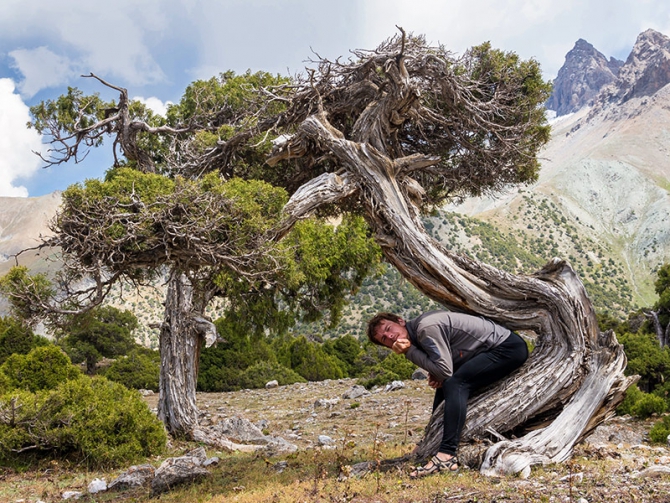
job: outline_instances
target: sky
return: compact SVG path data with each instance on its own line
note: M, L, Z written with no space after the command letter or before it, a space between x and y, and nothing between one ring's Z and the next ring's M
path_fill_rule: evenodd
M241 74L247 70L287 74L302 73L315 54L332 59L348 56L351 49L373 49L386 39L398 33L397 25L414 34L424 34L430 43L442 44L458 55L470 47L489 40L494 47L540 61L546 79L554 79L569 50L582 37L606 56L625 60L640 33L650 28L670 36L670 11L665 0L203 0L108 0L102 3L88 0L1 0L0 5L0 196L33 197L45 195L87 178L99 178L112 163L110 141L83 160L46 168L35 152L46 153L45 139L25 125L30 120L29 107L67 92L67 87L76 87L88 93L99 92L104 100L116 99L119 95L82 76L91 72L116 85L127 88L131 98L140 99L157 112L163 112L167 104L178 102L186 86L195 80L212 78L229 69Z

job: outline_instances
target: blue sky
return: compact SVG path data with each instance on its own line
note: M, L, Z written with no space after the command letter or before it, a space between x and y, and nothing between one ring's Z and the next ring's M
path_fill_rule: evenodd
M1 0L0 5L0 196L38 196L65 189L70 183L102 175L112 162L108 144L78 165L73 163L44 169L34 152L44 148L41 137L24 126L29 118L28 107L46 99L55 99L72 85L88 92L99 92L107 100L117 96L81 75L93 72L108 81L127 88L131 97L142 99L159 112L169 102L178 102L186 86L195 79L207 79L229 69L239 72L263 70L282 74L302 72L313 52L331 58L348 55L350 48L372 49L396 32L396 24L413 33L423 33L431 43L441 43L457 54L485 40L502 49L515 51L525 58L538 59L548 80L554 78L566 54L580 37L586 40L607 56L625 60L638 34L650 27L670 36L670 11L665 0L323 0L110 0L103 2L76 0Z

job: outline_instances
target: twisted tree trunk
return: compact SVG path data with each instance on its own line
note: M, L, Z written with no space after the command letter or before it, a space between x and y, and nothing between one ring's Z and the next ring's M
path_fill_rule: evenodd
M193 288L187 277L174 270L169 279L165 305L164 320L160 329L160 353L161 361L159 383L158 417L164 424L168 432L174 436L188 438L198 424L198 409L196 405L196 390L199 354L203 344L210 345L216 337L216 330L213 324L206 319L203 313L205 306L194 305Z
M488 449L484 460L471 458L487 474L527 471L532 464L564 461L568 459L575 444L614 412L626 389L636 379L623 377L626 358L613 333L599 333L594 310L580 280L568 264L556 258L532 276L517 276L451 253L426 233L413 200L420 191L407 174L414 166L434 162L430 157L420 156L391 160L370 144L349 141L329 124L323 113L305 119L293 143L307 140L326 145L350 176L323 175L295 193L285 210L289 213L326 199L332 201L358 190L364 194L366 216L387 259L420 291L451 309L483 315L515 330L530 330L538 335L536 347L525 365L508 378L471 400L462 441L503 436L541 419L553 419L551 424L512 441L500 441ZM434 414L416 453L417 458L425 458L436 452L441 436L442 411ZM406 176L398 183L399 174Z

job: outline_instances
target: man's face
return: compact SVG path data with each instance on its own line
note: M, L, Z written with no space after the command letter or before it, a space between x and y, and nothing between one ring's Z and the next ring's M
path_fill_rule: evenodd
M408 339L408 333L403 319L400 319L397 323L389 320L382 320L377 326L375 332L375 339L383 345L389 348L392 347L396 340L401 339Z

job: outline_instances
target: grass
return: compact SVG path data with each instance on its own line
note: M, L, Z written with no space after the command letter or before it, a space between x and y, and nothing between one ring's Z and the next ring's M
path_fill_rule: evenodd
M230 393L198 394L198 405L215 423L220 418L238 415L253 421L266 420L270 434L283 437L297 445L299 450L291 455L267 459L260 455L222 452L207 447L208 456L220 456L220 463L210 468L210 477L194 484L174 488L171 492L152 498L149 487L116 493L107 492L84 496L77 501L85 503L121 502L284 503L306 502L345 503L556 502L578 502L582 497L591 502L609 501L652 502L670 501L670 479L634 479L632 474L655 460L641 452L613 446L603 452L580 446L571 463L534 468L528 480L515 477L487 478L478 472L464 469L458 474L441 474L418 480L409 480L410 465L400 466L386 472L372 472L361 478L345 476L356 462L394 458L410 452L420 437L429 415L433 395L424 383L407 381L404 389L391 392L382 391L351 400L342 399L330 408L313 406L319 398L338 399L355 381L343 380L285 386L272 390L248 390ZM104 478L109 482L125 470L94 471L62 461L44 460L26 471L7 468L0 471L0 502L34 502L40 500L46 503L61 501L63 491L84 491L93 478ZM188 442L173 442L166 457L181 455L198 445ZM317 435L328 435L336 441L332 446L318 447ZM162 458L146 460L156 467L162 462ZM146 398L150 406L155 406L156 396ZM653 450L656 457L663 454Z

